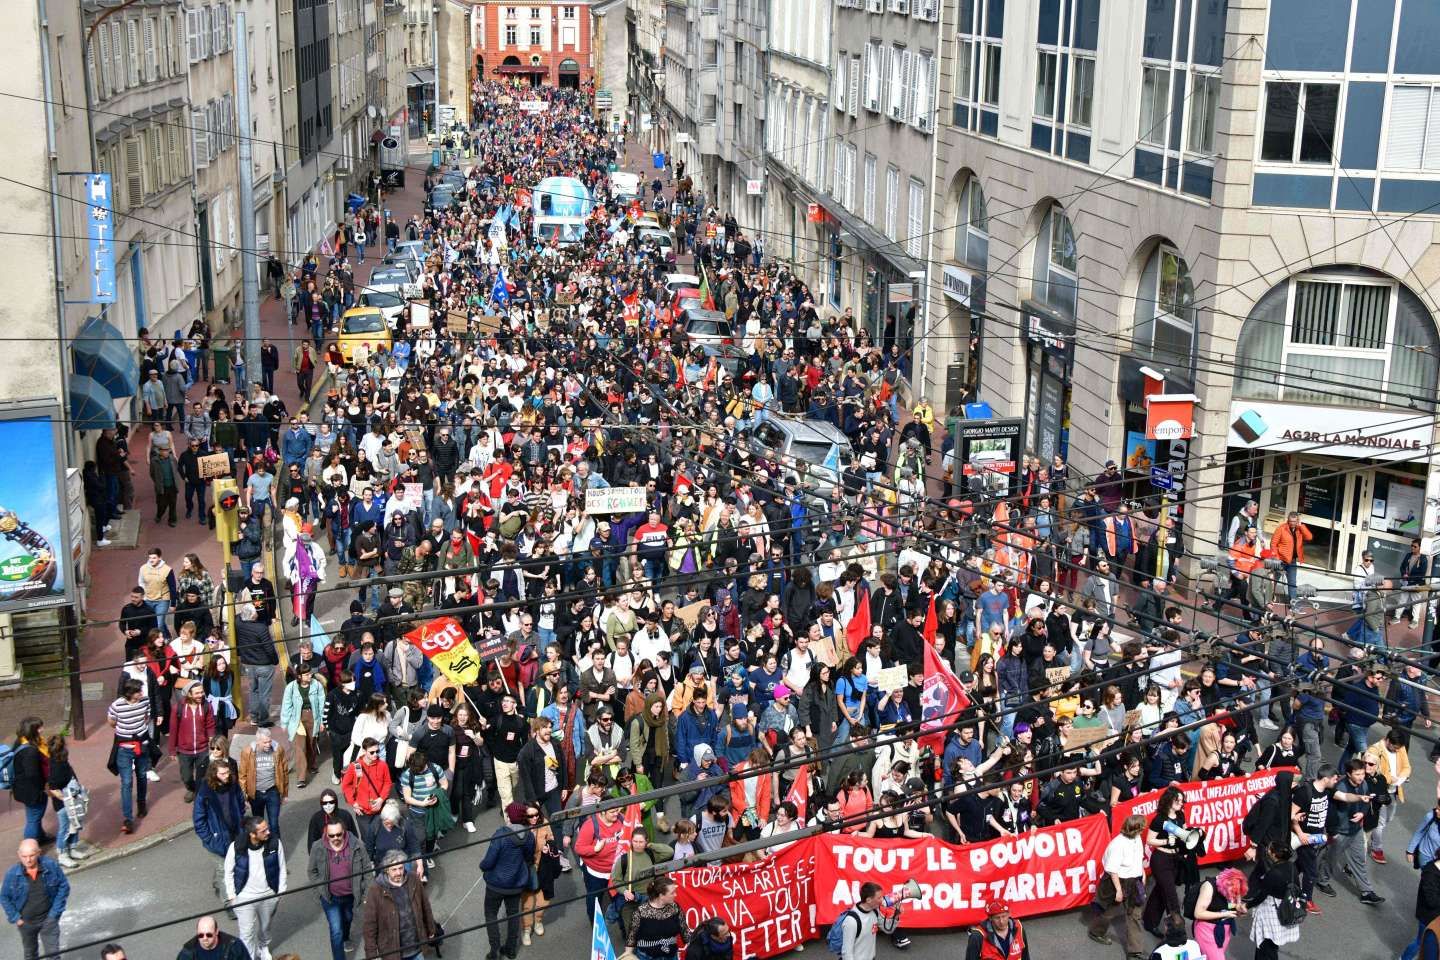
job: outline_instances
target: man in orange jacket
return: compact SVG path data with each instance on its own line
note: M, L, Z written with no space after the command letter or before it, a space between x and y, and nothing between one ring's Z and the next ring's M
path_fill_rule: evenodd
M1229 550L1230 564L1232 568L1231 591L1231 599L1236 601L1243 611L1249 611L1249 582L1251 574L1261 563L1258 529L1252 525L1239 535Z
M1301 522L1298 513L1292 511L1287 516L1286 521L1277 528L1272 535L1271 548L1275 555L1281 561L1286 574L1289 602L1293 605L1297 590L1297 573L1299 565L1305 562L1304 545L1313 539L1313 534L1307 526Z

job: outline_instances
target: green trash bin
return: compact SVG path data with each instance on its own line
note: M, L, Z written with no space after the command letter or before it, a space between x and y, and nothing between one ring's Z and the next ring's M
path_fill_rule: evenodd
M228 382L231 377L231 370L232 350L230 346L215 345L213 349L213 380Z

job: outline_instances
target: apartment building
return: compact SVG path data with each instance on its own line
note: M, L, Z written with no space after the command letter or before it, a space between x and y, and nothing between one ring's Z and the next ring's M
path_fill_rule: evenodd
M649 148L653 150L660 149L660 123L662 119L665 82L664 58L667 0L627 0L628 86L631 92L631 102L628 117L632 134L644 137Z
M831 233L814 212L829 182L828 162L833 155L830 141L833 76L849 76L848 62L843 69L832 61L831 28L833 0L797 0L774 6L769 36L767 105L765 114L766 182L766 230L759 235L769 256L789 263L820 299L816 305L834 306L830 284L832 276L823 252L830 247Z
M190 118L195 172L195 232L200 246L199 271L201 309L212 330L226 329L238 314L241 276L240 213L238 205L238 161L235 92L236 77L233 57L235 20L232 2L186 1L183 8L189 81Z
M676 160L684 160L697 189L736 216L753 231L763 229L765 203L763 195L768 36L771 4L765 0L701 0L697 4L666 0L663 51L665 82L659 141Z
M1229 516L1253 496L1267 528L1296 510L1316 534L1306 557L1314 565L1344 572L1367 550L1390 575L1415 536L1432 552L1440 478L1429 466L1440 346L1434 291L1440 272L1434 237L1440 198L1440 111L1430 109L1440 78L1440 54L1428 40L1440 26L1436 5L1410 0L1159 0L1142 5L1093 0L947 0L939 161L932 187L940 225L928 249L942 275L929 289L938 327L925 356L923 384L937 402L977 396L1003 415L1023 418L1027 447L1042 457L1060 453L1082 474L1113 458L1123 466L1132 495L1155 496L1152 466L1192 495L1180 529L1192 553L1213 550ZM1145 440L1145 394L1156 389L1199 397L1193 439Z
M277 3L273 0L231 0L234 11L245 13L248 47L252 150L252 181L258 257L264 258L273 250L285 249L285 232L282 137L284 132L282 112Z
M814 217L821 231L820 246L797 250L800 258L820 262L826 299L832 306L854 308L856 319L873 340L898 356L903 376L913 378L928 330L923 295L927 278L933 171L936 152L936 84L941 53L939 0L835 0L831 26L832 88L822 126L830 135L824 172L827 189L821 191ZM797 131L796 143L807 140Z
M474 51L476 68L488 78L505 77L522 84L554 86L577 89L593 80L595 68L591 50L593 26L588 2L550 2L541 3L485 2L480 4L478 41Z

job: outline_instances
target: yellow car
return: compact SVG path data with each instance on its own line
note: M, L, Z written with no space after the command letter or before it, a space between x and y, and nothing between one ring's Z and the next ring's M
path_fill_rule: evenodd
M392 345L392 334L382 311L375 307L356 307L345 312L342 317L338 344L342 357L347 364L355 361L357 349L362 359L378 351L389 351Z

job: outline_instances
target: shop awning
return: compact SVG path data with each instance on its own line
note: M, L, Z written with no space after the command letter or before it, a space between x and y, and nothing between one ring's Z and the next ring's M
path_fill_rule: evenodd
M433 68L427 67L422 67L417 69L409 71L409 85L414 86L433 85L435 81L435 72Z
M138 364L135 354L118 329L98 316L87 321L78 332L71 349L75 373L90 379L100 386L113 400L133 397L138 389Z
M116 417L112 399L106 389L89 376L74 374L69 379L68 400L69 414L74 430L98 430L116 427Z
M509 64L502 64L496 68L497 72L503 75L519 75L542 74L547 73L547 68L543 65Z

